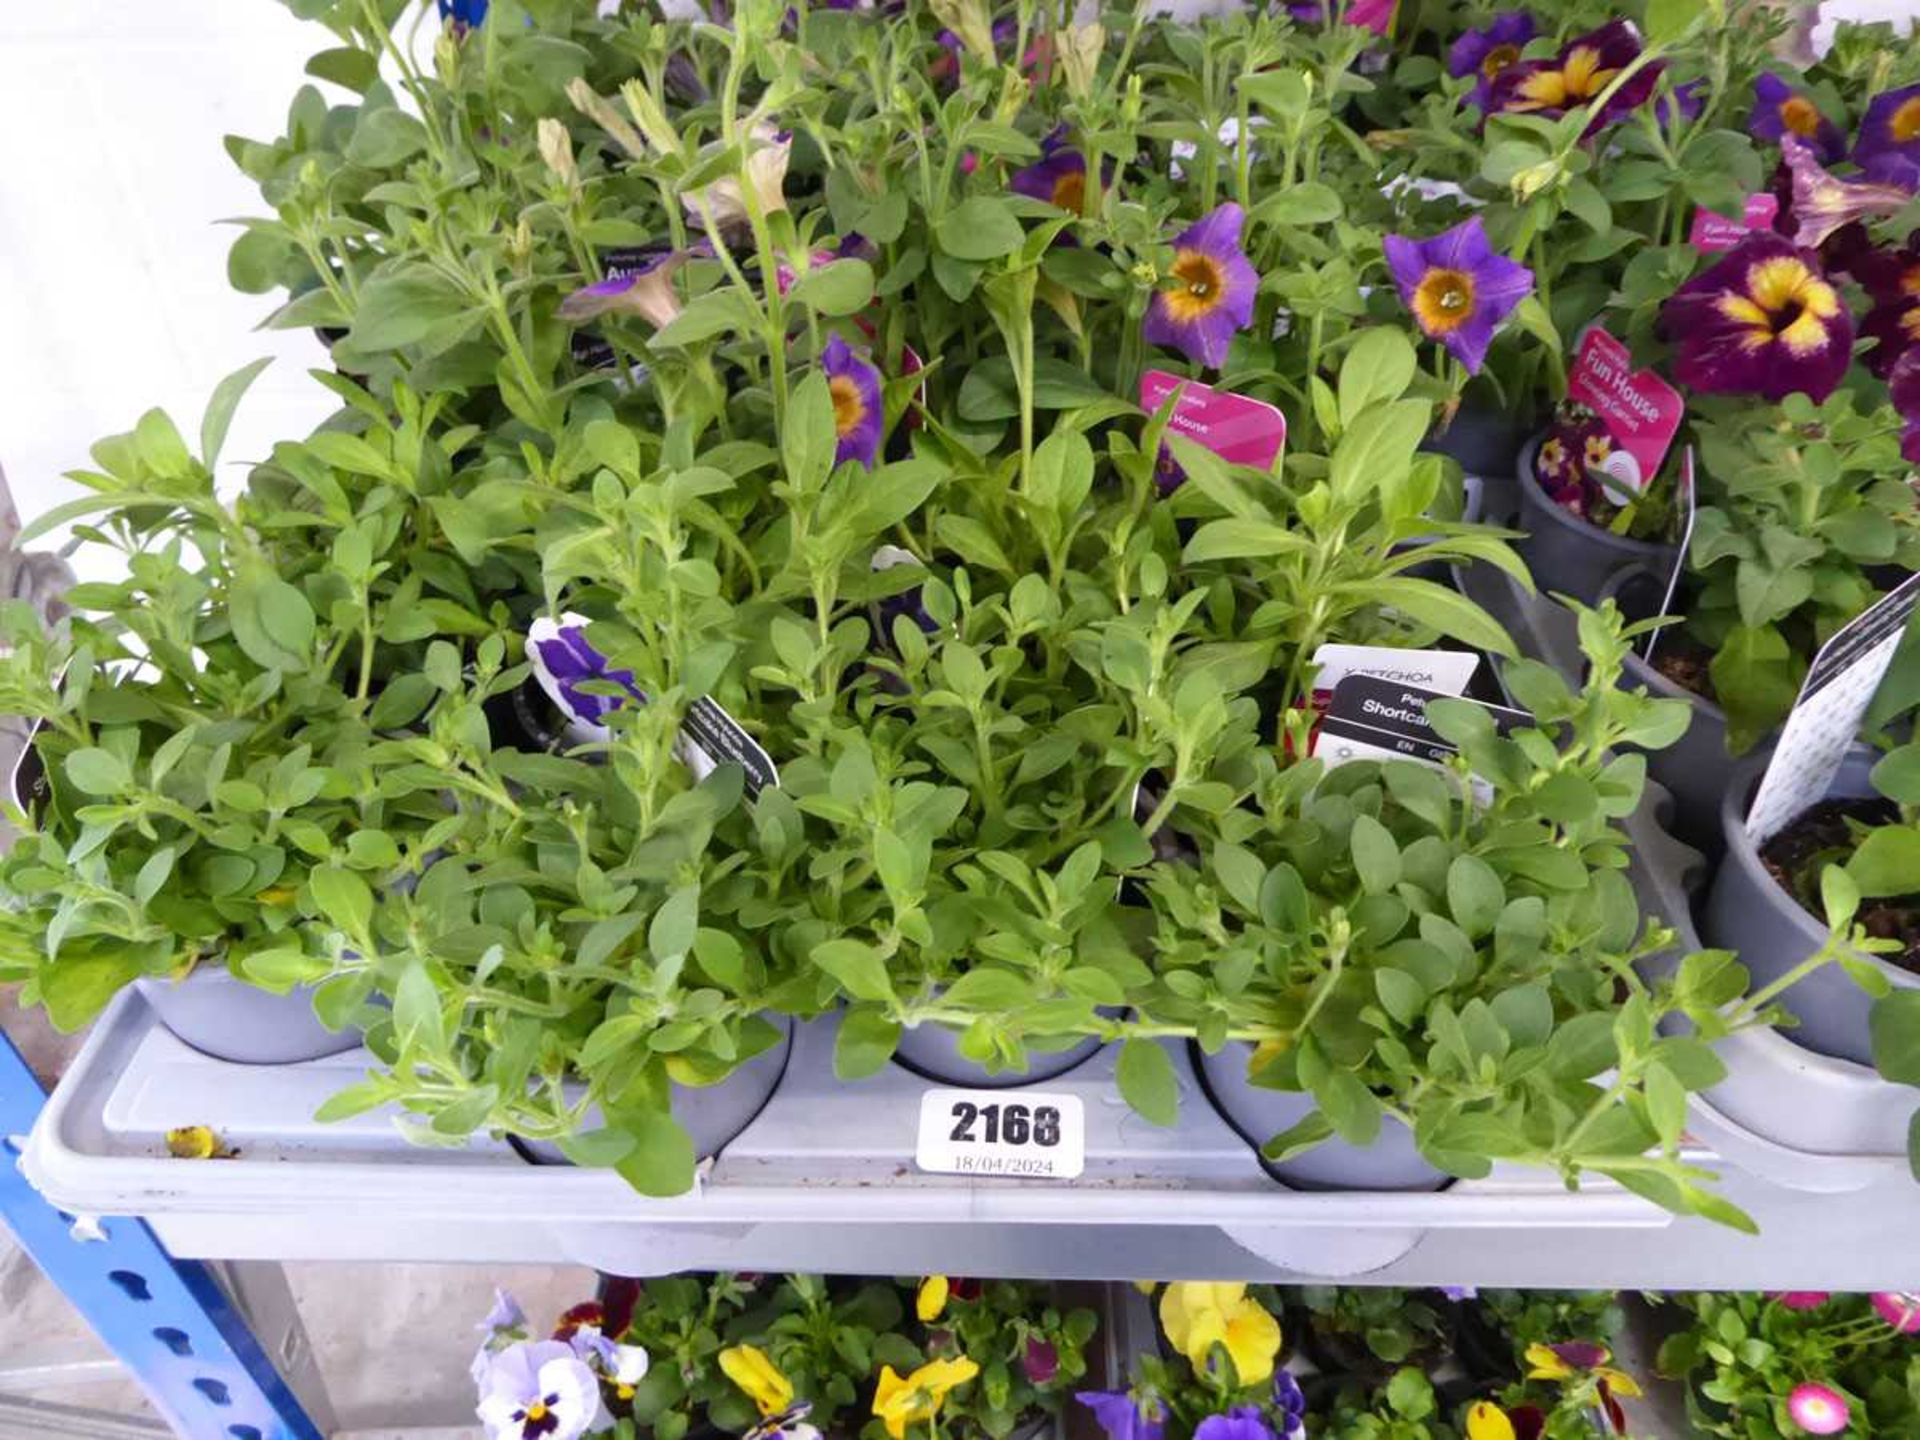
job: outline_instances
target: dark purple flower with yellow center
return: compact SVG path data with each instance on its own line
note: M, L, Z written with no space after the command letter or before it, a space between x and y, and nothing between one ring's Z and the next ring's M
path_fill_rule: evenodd
M1681 288L1662 308L1661 324L1677 345L1676 375L1681 382L1704 393L1753 393L1774 402L1798 391L1822 402L1838 384L1849 362L1854 331L1851 313L1820 267L1817 255L1772 232L1753 232L1719 262Z
M838 334L831 336L822 351L821 364L829 383L837 444L835 464L856 461L870 469L878 458L884 414L881 392L881 378L878 369L855 352Z
M1487 109L1494 112L1532 113L1555 119L1598 100L1624 69L1639 57L1642 47L1637 29L1628 21L1617 20L1571 41L1551 60L1520 61L1503 69L1492 81ZM1637 71L1589 121L1589 134L1649 100L1663 66L1654 62Z
M1754 82L1754 105L1748 120L1749 133L1756 139L1779 144L1789 133L1809 147L1822 164L1833 164L1845 154L1845 139L1838 126L1826 117L1811 98L1792 87L1775 74L1763 73Z
M1875 373L1885 379L1902 357L1920 345L1920 245L1900 252L1875 254L1871 263L1855 270L1875 302L1861 325L1862 332L1878 342L1865 358Z
M1042 158L1037 162L1014 173L1008 184L1014 193L1040 200L1077 215L1082 213L1085 199L1087 168L1084 155L1067 142L1064 131L1057 130L1042 142Z
M1669 128L1682 121L1691 122L1698 119L1704 111L1705 103L1701 95L1705 82L1701 80L1694 80L1675 87L1670 95L1659 95L1654 102L1654 116L1661 126Z
M1889 385L1892 402L1903 419L1902 453L1904 458L1915 465L1920 465L1920 347L1910 350L1893 368L1889 378Z
M1526 266L1494 252L1477 215L1435 237L1421 241L1395 235L1384 237L1384 253L1403 300L1424 334L1446 347L1472 373L1478 373L1497 325L1533 291L1534 276Z
M1454 42L1448 53L1448 72L1455 77L1475 76L1476 84L1470 98L1474 104L1486 109L1493 81L1502 72L1520 61L1524 48L1538 33L1537 23L1530 13L1523 11L1497 13L1485 28L1465 33Z
M1900 183L1899 178L1909 167L1920 166L1920 83L1876 95L1869 103L1855 139L1852 157L1869 175L1888 183ZM1888 166L1887 161L1906 163Z
M1144 337L1151 343L1178 349L1195 363L1218 370L1225 362L1233 335L1251 323L1259 276L1238 245L1245 215L1240 206L1230 202L1219 207L1175 238L1169 285L1155 292L1144 325Z

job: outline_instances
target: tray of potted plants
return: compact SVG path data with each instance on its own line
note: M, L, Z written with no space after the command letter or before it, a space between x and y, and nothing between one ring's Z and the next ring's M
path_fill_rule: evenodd
M402 1249L457 1215L446 1246L499 1244L481 1209L543 1215L538 1249L633 1260L670 1233L724 1247L817 1220L1199 1229L1272 1265L1330 1274L1386 1264L1436 1228L1659 1226L1669 1213L1751 1229L1752 1188L1701 1163L1684 1132L1702 1093L1754 1092L1724 1057L1780 1049L1778 1000L1813 961L1777 974L1692 945L1682 871L1643 782L1691 707L1621 685L1648 622L1596 601L1627 563L1676 554L1670 471L1562 404L1517 481L1489 462L1580 381L1620 373L1585 325L1612 304L1635 346L1671 313L1685 385L1779 400L1791 434L1730 410L1715 463L1772 477L1694 533L1703 622L1798 636L1841 622L1912 549L1893 479L1894 409L1796 409L1779 377L1844 370L1848 337L1830 285L1793 244L1752 234L1695 278L1684 217L1762 183L1755 142L1719 125L1767 30L1690 8L1500 40L1457 75L1414 52L1383 73L1375 30L1261 13L1190 28L1137 13L1112 23L957 0L877 16L752 0L721 27L578 3L455 18L420 64L377 6L318 6L335 43L293 105L284 137L229 146L270 207L235 243L235 282L288 297L271 321L327 335L338 414L256 462L230 505L212 471L255 366L219 386L192 446L159 411L95 447L87 494L39 520L120 552L125 578L74 587L59 626L5 614L4 708L39 724L15 799L23 834L0 863L0 972L68 1029L103 1018L25 1153L34 1180L69 1209L148 1215L175 1244ZM1892 811L1844 817L1882 828L1826 885L1819 964L1866 976L1901 924L1911 766L1876 772ZM1044 1181L927 1164L927 1109L949 1090L1009 1146L1070 1131L1084 1168ZM1876 99L1861 120L1863 180L1837 178L1786 140L1798 224L1843 205L1889 229L1904 142ZM1836 561L1767 540L1792 468L1832 467L1817 514ZM1579 581L1542 506L1617 544ZM238 1158L211 1166L165 1153L174 1127L212 1127ZM374 1214L360 1237L295 1235L315 1204ZM1367 700L1352 682L1444 671L1453 685Z

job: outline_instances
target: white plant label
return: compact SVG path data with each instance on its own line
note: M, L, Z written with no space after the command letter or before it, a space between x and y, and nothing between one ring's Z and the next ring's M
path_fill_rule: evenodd
M1081 1175L1085 1164L1085 1121L1083 1101L1078 1095L1040 1093L1021 1088L1002 1090L928 1089L922 1096L915 1161L922 1171L982 1177L1071 1180Z
M1480 657L1476 652L1328 643L1320 645L1311 659L1316 671L1312 691L1330 695L1346 677L1358 674L1454 696L1463 695L1478 666Z
M1840 630L1817 653L1759 784L1745 824L1748 837L1758 847L1809 808L1823 800L1898 647L1909 619L1920 601L1920 575L1914 575Z

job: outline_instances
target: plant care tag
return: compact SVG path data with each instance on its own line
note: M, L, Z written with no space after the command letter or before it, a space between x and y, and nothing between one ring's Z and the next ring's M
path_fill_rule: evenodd
M1278 407L1158 370L1143 374L1140 385L1140 406L1155 413L1177 389L1181 392L1168 423L1168 429L1183 435L1231 463L1271 472L1282 453L1287 432L1286 419Z
M1678 392L1651 370L1633 371L1628 348L1596 324L1583 335L1568 382L1568 404L1591 413L1600 424L1577 438L1583 452L1576 458L1587 475L1618 503L1632 502L1659 472L1684 415L1684 403Z
M1755 846L1763 844L1809 808L1823 800L1899 645L1909 620L1920 601L1920 574L1912 576L1832 636L1816 655L1766 767L1747 816L1746 833Z
M1680 508L1682 528L1673 565L1666 583L1658 614L1670 616L1687 563L1697 517L1697 491L1695 479L1695 451L1689 446L1683 450L1680 475L1676 496ZM1642 658L1650 664L1658 640L1667 627L1661 627L1648 632L1643 641Z
M1426 703L1435 698L1458 698L1436 690L1404 684L1364 674L1350 674L1336 685L1330 705L1317 730L1312 753L1331 767L1357 760L1411 760L1444 769L1457 751L1434 731L1426 716ZM1472 701L1488 711L1502 736L1516 728L1533 725L1532 717L1524 711ZM1476 802L1487 804L1492 790L1476 777L1473 781Z
M1691 225L1689 239L1692 246L1701 253L1718 253L1734 249L1751 231L1772 229L1779 210L1779 199L1769 191L1751 194L1746 200L1742 219L1732 219L1707 209L1696 209Z
M922 1171L970 1176L1066 1180L1078 1177L1085 1168L1085 1120L1083 1102L1078 1095L1041 1093L1025 1089L969 1090L941 1088L922 1092L915 1162Z
M630 671L612 669L586 639L587 618L568 611L559 617L537 617L529 627L526 650L535 679L556 707L568 718L570 735L580 743L606 742L612 735L603 718L624 702L622 697L583 689L588 682L609 682L624 689L631 698L645 705L648 699ZM778 772L770 756L718 702L705 695L692 702L683 716L676 752L697 779L705 779L720 763L733 762L742 766L746 795L755 799L764 788L779 786Z
M33 816L46 800L51 790L44 761L38 751L36 741L44 721L35 718L27 729L9 781L9 791L16 809L24 815Z
M1325 715L1340 681L1358 673L1398 684L1414 686L1453 697L1464 694L1480 662L1475 652L1326 643L1315 651L1311 661L1316 668L1312 696L1315 710Z

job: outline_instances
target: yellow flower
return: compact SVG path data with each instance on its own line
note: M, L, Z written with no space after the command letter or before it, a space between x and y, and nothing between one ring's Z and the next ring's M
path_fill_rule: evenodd
M933 1275L924 1279L917 1293L915 1307L917 1318L923 1323L931 1323L937 1320L946 1308L950 1293L950 1283L945 1275Z
M1467 1440L1516 1440L1516 1430L1508 1416L1496 1405L1488 1401L1475 1401L1467 1413L1466 1426Z
M970 1358L934 1360L901 1378L890 1366L884 1366L876 1390L871 1413L883 1421L888 1434L894 1440L904 1440L906 1428L910 1423L933 1420L937 1416L941 1403L948 1392L974 1378L979 1372L979 1366Z
M1160 1320L1169 1340L1198 1370L1205 1371L1215 1344L1224 1346L1234 1367L1240 1386L1261 1385L1271 1377L1282 1336L1277 1319L1245 1295L1244 1283L1177 1282L1169 1284L1160 1301Z
M1636 1399L1642 1392L1636 1381L1626 1373L1608 1365L1612 1355L1606 1347L1592 1342L1579 1341L1550 1346L1537 1343L1528 1347L1524 1355L1529 1368L1527 1378L1563 1381L1583 1376L1593 1376L1603 1381L1615 1395Z
M770 1416L785 1410L792 1401L794 1392L791 1384L765 1353L752 1345L741 1345L721 1351L718 1358L722 1371L734 1384L754 1401L763 1416Z

